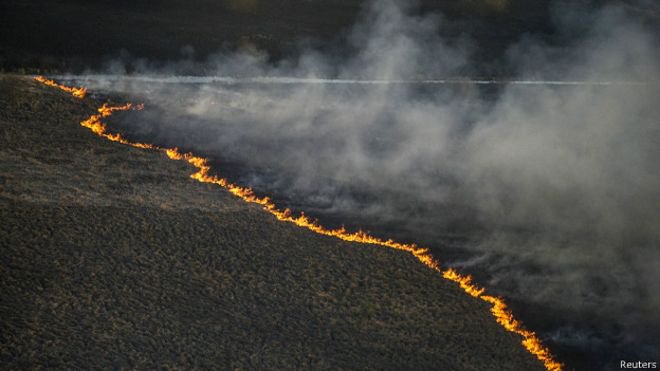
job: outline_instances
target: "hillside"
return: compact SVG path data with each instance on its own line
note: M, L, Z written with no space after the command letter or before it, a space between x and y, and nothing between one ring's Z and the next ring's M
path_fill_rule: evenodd
M254 206L246 204L220 188L190 180L191 166L168 160L165 155L105 141L77 124L101 104L100 97L80 100L22 77L4 76L0 78L0 165L1 192L0 197L0 297L1 368L85 368L345 369L542 370L541 364L520 345L520 338L503 330L490 315L488 304L465 294L458 287L420 264L412 255L379 247L348 243L315 234L281 222Z

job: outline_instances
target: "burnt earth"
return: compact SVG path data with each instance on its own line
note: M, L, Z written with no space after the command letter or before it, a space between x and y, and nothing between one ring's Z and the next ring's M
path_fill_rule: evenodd
M193 169L187 164L168 160L163 154L107 142L77 124L101 104L93 99L80 100L22 77L2 76L0 80L0 255L0 363L3 368L83 368L324 369L368 369L525 370L542 369L541 364L520 345L520 338L503 330L490 315L488 304L470 297L405 253L374 246L348 243L315 234L278 221L254 205L248 205L215 186L199 183L187 177Z

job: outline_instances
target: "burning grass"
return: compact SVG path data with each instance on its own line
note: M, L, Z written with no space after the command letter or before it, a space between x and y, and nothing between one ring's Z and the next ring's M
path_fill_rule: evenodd
M499 299L486 296L466 278L450 270L443 271L423 248L380 240L363 233L324 229L306 217L279 210L266 198L255 196L251 191L211 175L206 161L190 154L149 146L198 168L192 177L202 182L192 191L168 169L149 176L149 183L134 173L160 167L153 154L136 150L120 177L107 172L129 161L118 148L98 142L92 154L83 155L89 148L79 135L66 131L60 134L52 127L40 122L31 129L44 132L37 137L51 148L39 156L31 155L43 170L22 174L30 182L64 165L68 179L19 185L4 194L8 207L3 208L3 243L3 256L12 261L3 268L3 290L12 303L2 308L9 349L27 360L30 353L16 344L24 344L30 332L18 332L21 316L8 310L24 304L13 303L21 297L8 292L24 284L16 275L28 277L27 293L40 287L48 293L41 304L29 304L26 313L50 313L45 317L33 317L34 344L55 344L54 350L81 360L80 349L113 350L135 365L149 366L140 357L158 355L172 364L205 366L254 367L306 368L395 367L477 369L521 369L536 368L513 337L506 337L472 297L457 294L448 281L432 279L436 270L463 288L475 288L471 295L489 303L499 325L513 324L522 329ZM187 201L154 210L153 199L114 202L100 209L93 205L117 192L118 200L156 186L167 187L171 198L190 196ZM67 184L75 184L75 193L92 194L85 203L78 195L48 204L22 199L20 188L27 186L47 189L52 198ZM209 182L223 187L243 200L260 205L278 218L270 218L254 209L228 214L222 206L236 201L208 202L223 196L208 186ZM140 107L107 105L82 123L97 134L120 142L122 137L107 133L101 119L110 113ZM374 244L406 251L433 269L419 271L409 259L388 249L372 249ZM347 249L347 244L325 236L366 244L364 249ZM203 199L199 207L180 213L182 205ZM153 344L142 334L146 327L162 344ZM28 269L17 273L10 268L32 265L45 276ZM171 318L159 308L172 308L180 313ZM300 234L292 223L317 233ZM60 143L70 154L57 157ZM94 166L96 159L121 156ZM177 347L189 353L174 358ZM26 168L20 166L10 172L21 175ZM109 285L99 294L91 293L100 286ZM5 146L4 152L12 156L13 146ZM88 332L91 338L82 341L79 334ZM136 339L133 345L122 345L129 338ZM55 157L62 163L44 164ZM534 333L519 334L525 341ZM45 351L46 357L57 358L52 352ZM88 173L80 173L85 166L91 166ZM196 346L201 341L215 346ZM84 185L94 178L94 187ZM39 148L35 141L28 148ZM12 160L21 163L20 155Z
M105 104L98 110L99 114L93 115L88 119L83 121L81 125L88 128L98 135L115 142L139 148L164 151L170 159L186 161L199 170L189 177L201 182L218 185L244 201L260 205L268 212L273 215L280 221L287 222L312 231L318 234L338 238L344 241L377 245L408 252L429 268L442 274L442 277L458 284L468 294L492 304L491 312L501 326L508 331L520 335L522 339L521 343L527 351L541 361L546 369L552 371L559 371L563 368L559 362L555 361L548 348L544 346L534 332L527 330L524 326L512 313L502 298L489 295L485 295L485 289L474 284L471 277L462 275L450 268L443 271L439 264L426 248L419 247L414 244L401 243L390 239L384 240L370 235L364 231L350 232L343 228L337 229L327 229L304 215L294 216L289 209L280 210L268 197L257 197L250 188L238 186L229 182L225 179L210 174L211 169L207 159L196 156L191 153L181 153L175 148L163 148L150 144L130 142L117 133L113 134L107 133L106 127L100 120L111 115L115 111L142 110L144 105L135 105L128 103L120 106L109 106ZM79 97L79 88L71 88L47 81L40 77L36 77L37 81L59 88L70 93L75 97Z

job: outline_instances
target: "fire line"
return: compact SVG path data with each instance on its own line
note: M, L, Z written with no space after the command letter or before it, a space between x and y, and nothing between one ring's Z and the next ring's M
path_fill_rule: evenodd
M128 103L124 105L112 106L104 104L98 109L98 113L79 123L94 133L111 141L139 148L155 150L163 152L172 160L186 161L198 170L189 177L200 182L218 185L246 202L260 205L266 211L276 217L279 221L291 223L321 235L329 236L350 242L377 245L408 252L429 268L441 274L443 278L458 284L461 289L468 294L489 303L491 307L490 312L497 322L506 330L522 337L521 343L525 349L539 360L548 371L562 371L563 365L555 360L549 349L544 345L534 332L527 329L514 315L502 298L486 294L486 290L473 283L471 275L463 275L451 268L442 269L439 263L430 253L428 249L412 244L398 242L391 239L386 240L373 236L361 230L350 232L343 228L329 229L308 217L302 212L297 217L288 209L279 209L269 197L258 197L251 188L238 186L223 178L211 174L211 168L206 158L196 156L191 153L182 153L176 148L166 148L147 143L131 142L117 133L108 133L106 124L101 121L117 111L129 111L142 110L145 106ZM49 86L55 87L67 92L80 99L85 97L87 89L82 87L68 87L38 75L35 80Z
M58 88L67 92L71 93L74 97L81 98L81 99L85 97L87 92L87 89L83 87L69 87L58 83L52 80L47 79L42 76L37 76L33 79L46 85Z

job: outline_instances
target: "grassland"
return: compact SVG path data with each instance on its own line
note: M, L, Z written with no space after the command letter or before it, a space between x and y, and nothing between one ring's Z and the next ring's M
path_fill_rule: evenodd
M277 221L256 207L247 205L220 189L190 180L188 164L169 161L162 154L127 147L101 139L76 124L101 103L93 99L79 100L23 77L1 76L0 81L0 218L0 364L3 369L30 368L144 368L257 369L367 369L524 370L541 369L541 364L521 348L518 337L506 332L491 318L487 304L470 297L404 253L322 237Z

